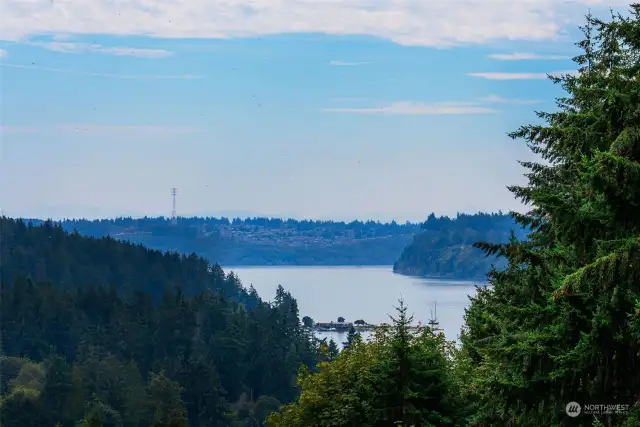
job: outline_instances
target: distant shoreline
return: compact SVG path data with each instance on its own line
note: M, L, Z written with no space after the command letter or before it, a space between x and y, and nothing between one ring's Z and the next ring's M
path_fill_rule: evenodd
M424 280L460 282L461 285L475 284L480 285L488 285L489 283L486 277L475 277L437 276L418 276L399 273L392 270L393 266L389 265L294 265L291 264L287 265L220 265L224 271L231 271L243 269L307 269L319 268L326 269L351 269L355 268L370 269L388 269L390 273L400 276Z
M263 268L329 268L339 269L340 268L388 268L392 271L393 265L386 265L346 264L322 265L324 264L306 264L302 265L290 264L276 265L278 264L264 265L245 265L239 264L237 265L227 264L221 266L224 270L238 268L252 268L254 269Z

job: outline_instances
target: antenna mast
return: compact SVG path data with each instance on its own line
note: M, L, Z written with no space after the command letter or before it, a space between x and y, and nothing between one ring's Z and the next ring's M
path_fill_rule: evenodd
M173 225L177 225L176 206L176 201L177 191L176 187L171 189L172 199L172 216L171 221Z

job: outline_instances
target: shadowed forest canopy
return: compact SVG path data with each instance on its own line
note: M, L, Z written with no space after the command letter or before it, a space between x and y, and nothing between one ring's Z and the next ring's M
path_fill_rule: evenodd
M23 221L1 217L0 222L2 267L0 274L3 283L10 283L19 276L29 275L36 281L50 280L58 286L69 287L90 285L113 286L119 290L138 289L151 293L157 299L167 287L179 286L189 295L206 290L222 291L226 296L253 307L258 301L243 289L238 278L231 274L226 275L218 265L212 265L205 259L194 254L188 255L150 250L140 245L122 242L109 237L95 238L85 237L77 233L66 233L60 225L47 220L37 227Z
M317 340L301 325L296 300L280 286L272 303L264 303L253 289L245 291L236 277L198 257L162 253L108 238L95 239L67 233L50 222L35 227L21 222L2 217L1 333L2 339L0 424L4 427L74 426L81 421L90 426L230 426L239 427L258 426L268 414L297 395L295 379L301 365L312 369L318 361L326 359L321 350L335 344Z
M493 257L488 259L481 250L472 245L479 241L489 241L499 243L505 243L509 241L512 231L516 237L521 239L526 236L526 232L511 216L500 213L458 214L456 218L430 216L421 226L422 232L414 236L413 240L403 251L394 265L394 272L407 275L446 278L469 279L484 279L494 263L497 268L503 268L506 264L506 260Z

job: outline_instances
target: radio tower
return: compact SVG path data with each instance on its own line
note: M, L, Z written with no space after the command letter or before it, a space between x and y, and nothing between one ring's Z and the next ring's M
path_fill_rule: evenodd
M177 225L176 206L176 201L177 189L172 187L171 191L173 204L172 205L172 216L171 221L173 225Z

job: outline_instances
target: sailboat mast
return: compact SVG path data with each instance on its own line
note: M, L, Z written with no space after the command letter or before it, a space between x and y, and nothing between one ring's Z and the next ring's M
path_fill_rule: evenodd
M429 322L429 324L432 330L437 331L435 330L440 330L439 325L439 323L437 319L437 301L434 301L434 308L431 312L431 318Z

